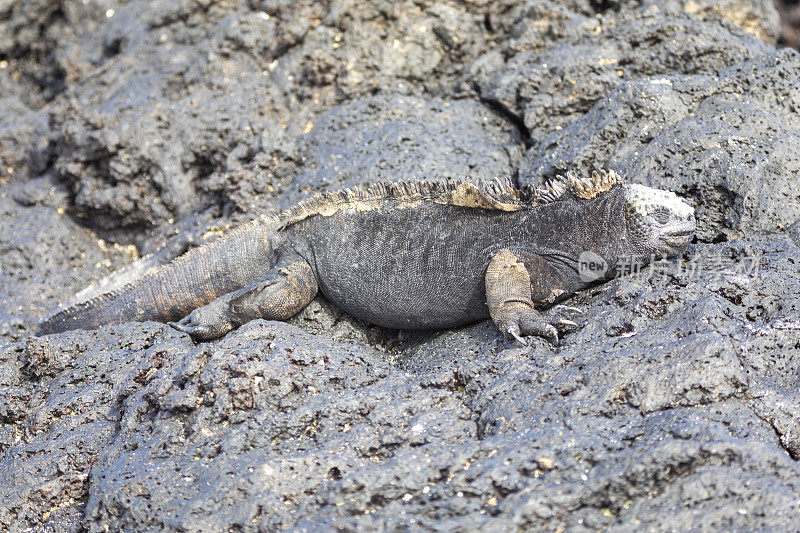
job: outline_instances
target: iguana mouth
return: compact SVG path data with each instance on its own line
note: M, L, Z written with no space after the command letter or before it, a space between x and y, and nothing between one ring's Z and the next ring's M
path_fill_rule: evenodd
M696 224L692 221L681 221L670 224L659 236L660 241L677 252L684 249L688 245L694 234L696 229Z
M677 230L664 233L663 236L669 238L690 238L694 233L694 229L688 229L684 230Z
M689 228L683 228L677 229L663 233L660 238L661 242L674 249L682 249L688 244L694 234L695 228L693 227Z
M663 236L661 240L666 244L671 247L677 247L684 246L688 244L692 234L690 232L689 234L679 235L675 235Z

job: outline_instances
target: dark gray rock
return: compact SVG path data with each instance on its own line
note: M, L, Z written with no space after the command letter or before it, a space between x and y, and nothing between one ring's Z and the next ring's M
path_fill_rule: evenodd
M286 107L291 104L269 78L270 18L247 12L235 3L186 3L169 6L158 1L119 7L101 30L104 46L113 53L92 76L85 76L69 87L53 111L59 130L56 167L60 176L74 191L75 213L99 229L158 225L209 206L247 211L257 195L269 198L272 187L281 180L274 175L291 167L295 143L285 132L291 125ZM295 121L305 123L301 108ZM258 172L270 166L270 172Z
M157 1L119 6L99 32L108 55L102 59L103 67L71 84L53 111L61 132L57 145L56 169L74 191L76 212L92 226L106 230L155 226L211 205L227 213L268 209L270 199L285 189L297 171L296 135L310 127L316 114L345 99L389 86L402 93L421 92L427 80L432 80L432 93L457 83L456 72L464 68L464 56L476 55L475 46L485 40L479 15L433 2L426 10L410 2L402 6L373 6L366 1L330 10L317 2L265 2L251 10L236 2L178 4L171 7Z
M181 90L176 95L170 86L188 64L174 66L175 56L183 58L181 51L165 48L160 58L153 57L133 68L119 67L108 71L100 84L76 93L58 114L63 123L56 166L60 175L73 188L77 213L96 227L112 229L122 226L162 224L171 219L189 215L192 211L213 205L228 209L236 207L246 210L248 205L235 195L244 187L247 197L268 196L274 174L256 172L274 159L291 160L293 144L284 140L285 132L277 123L279 119L270 110L276 107L264 82L258 75L245 73L230 77L224 88L194 87L188 95ZM192 50L186 63L203 60L197 51ZM254 168L245 180L240 177L243 170Z
M47 170L52 162L53 154L47 117L46 113L36 112L27 106L19 94L13 92L21 87L11 81L1 70L0 73L0 115L15 118L0 122L0 183L24 181L32 176L38 176Z
M556 132L580 117L621 82L653 74L670 73L674 74L713 73L726 67L768 52L773 48L733 24L721 24L717 21L704 21L680 9L653 4L634 10L611 13L599 18L583 19L580 25L573 23L566 34L547 47L535 42L523 48L518 39L506 53L512 55L500 66L485 67L480 61L476 64L476 80L482 97L499 105L520 119L527 129L533 141L541 141L548 133Z
M784 231L800 218L800 196L794 176L800 168L800 159L795 148L800 134L800 115L797 110L800 55L794 51L785 49L724 70L715 76L662 76L623 83L579 120L543 139L528 152L520 170L520 181L527 184L537 184L568 167L581 171L595 167L611 167L630 180L673 190L693 199L698 209L699 239L712 241L723 236Z
M65 301L93 279L100 279L116 268L132 260L137 255L135 250L106 243L63 215L69 204L66 192L47 179L42 178L29 182L4 186L0 195L0 225L4 229L0 234L0 344L31 334L39 319L61 301Z
M43 339L32 338L0 349L0 388L3 392L3 401L0 405L0 423L3 429L0 451L0 523L11 532L40 526L62 531L67 527L77 531L82 520L76 523L71 517L82 517L87 495L90 470L98 455L113 442L118 432L125 399L153 378L155 371L170 362L164 358L167 353L176 354L191 348L192 342L161 324L149 324Z
M102 524L133 528L157 515L161 528L195 530L224 530L237 525L269 529L292 526L291 511L310 501L318 490L369 469L372 462L393 461L397 448L416 448L430 441L455 442L475 436L475 423L457 397L437 387L421 387L414 377L392 368L375 351L311 336L285 324L255 321L219 343L200 346L128 398L119 436L94 465L91 492L86 511L93 529L102 529ZM172 487L167 493L157 489L159 485Z
M766 0L630 1L321 2L267 1L118 2L108 1L0 2L0 173L0 339L0 392L0 529L49 531L394 530L796 530L798 524L800 437L800 279L796 173L798 56L753 38L774 39L774 11ZM395 179L517 176L523 185L535 185L568 167L581 171L606 165L637 181L676 190L698 206L699 241L681 258L585 291L569 302L585 308L580 327L555 348L541 340L524 349L502 338L490 321L448 332L394 332L356 322L320 298L288 323L256 321L213 343L196 344L162 324L133 324L41 338L28 335L37 318L90 282L133 259L160 246L212 240L227 223L279 208L311 191Z
M512 175L522 151L522 144L514 127L484 106L471 101L430 99L394 94L382 94L377 96L362 98L338 106L318 118L305 140L303 171L294 182L295 192L284 203L290 205L298 200L300 194L313 190L331 190L368 184L372 182L420 179L481 179L506 178Z
M741 27L750 33L767 42L772 44L776 43L781 32L781 23L780 16L774 3L769 0L695 0L691 2L675 2L688 12L692 14L712 21L716 18L721 18L729 21ZM638 3L639 0L632 0Z

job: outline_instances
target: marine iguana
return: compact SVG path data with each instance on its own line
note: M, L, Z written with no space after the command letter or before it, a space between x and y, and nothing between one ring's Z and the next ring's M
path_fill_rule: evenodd
M636 184L623 184L614 171L601 171L582 178L568 172L527 196L508 180L476 183L426 181L375 184L366 188L321 193L276 216L261 216L212 243L191 250L164 265L151 268L131 283L107 283L103 293L55 313L40 324L37 334L49 334L74 329L93 329L105 324L151 320L165 322L201 341L216 338L255 318L286 320L305 308L318 292L347 313L366 322L397 329L432 329L456 327L491 317L501 332L525 344L525 336L541 336L557 344L560 332L576 325L571 319L576 308L558 305L545 314L536 309L553 305L598 279L607 279L624 262L643 266L654 256L674 256L686 247L695 229L694 210L673 193ZM593 277L582 276L579 259L588 252L601 259L602 271Z

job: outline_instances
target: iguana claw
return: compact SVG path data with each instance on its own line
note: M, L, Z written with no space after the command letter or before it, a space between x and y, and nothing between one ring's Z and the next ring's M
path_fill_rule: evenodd
M524 346L528 346L527 341L521 336L520 327L516 324L512 324L514 325L509 326L507 330L507 334L511 336Z
M552 306L547 313L547 320L549 324L558 329L563 327L572 328L576 328L579 326L575 321L571 320L572 315L583 314L583 310L576 307L561 305Z

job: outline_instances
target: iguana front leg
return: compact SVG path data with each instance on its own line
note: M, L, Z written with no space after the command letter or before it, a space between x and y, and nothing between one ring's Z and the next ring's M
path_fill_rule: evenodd
M251 320L258 318L278 320L285 320L295 315L309 304L317 293L318 284L312 268L306 260L292 252L284 254L265 279L248 285L237 291L221 296L210 303L193 311L179 322L169 324L179 330L188 333L195 339L204 340L214 339Z
M556 306L546 315L542 315L534 307L531 279L532 274L538 279L536 285L538 299L543 303L551 303L559 294L559 288L554 286L547 289L547 285L558 285L541 257L527 254L524 261L509 250L502 250L494 254L487 269L485 280L487 303L492 319L503 334L513 337L521 343L527 345L523 337L534 335L542 337L557 345L559 329L578 326L567 317L580 310L572 307Z

